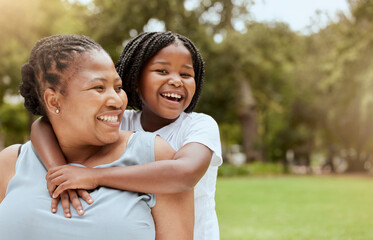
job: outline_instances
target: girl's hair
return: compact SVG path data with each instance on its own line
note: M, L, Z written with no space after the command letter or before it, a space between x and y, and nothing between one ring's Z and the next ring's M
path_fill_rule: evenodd
M77 56L94 49L97 50L102 50L101 46L92 40L85 36L75 35L54 35L43 38L36 43L31 52L29 62L23 65L21 69L22 83L20 86L20 93L24 98L24 104L28 111L36 115L41 115L47 117L44 105L43 96L46 86L50 87L63 93L67 83L62 82L61 79L65 70L70 66Z
M176 41L180 41L189 51L192 57L194 71L195 73L196 91L189 106L185 110L185 112L192 112L198 101L202 89L204 73L204 62L199 52L192 42L187 38L181 35L170 32L145 32L132 39L125 47L118 61L115 65L118 73L123 81L123 88L128 96L128 106L137 109L142 109L142 103L136 90L140 80L142 70L149 60L154 56L162 49L170 45Z

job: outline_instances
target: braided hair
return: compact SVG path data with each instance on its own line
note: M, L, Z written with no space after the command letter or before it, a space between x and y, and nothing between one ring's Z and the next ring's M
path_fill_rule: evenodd
M64 72L72 63L77 56L94 49L97 50L102 50L101 46L92 40L85 36L75 35L55 35L43 38L36 43L31 52L29 62L23 65L21 69L22 83L20 86L20 94L24 97L25 101L24 104L27 110L35 115L41 115L47 117L43 99L44 92L47 86L55 89L59 89L61 93L64 93L65 83L61 81Z
M197 104L202 89L204 73L204 62L198 50L190 40L184 36L177 34L167 31L169 32L145 32L132 39L125 47L118 61L115 65L117 71L123 82L123 88L128 97L128 106L129 106L135 109L142 109L142 103L136 90L139 83L142 70L149 60L154 56L162 49L177 41L181 41L183 44L189 51L192 57L193 66L195 73L196 90L189 106L185 110L185 112L192 112Z

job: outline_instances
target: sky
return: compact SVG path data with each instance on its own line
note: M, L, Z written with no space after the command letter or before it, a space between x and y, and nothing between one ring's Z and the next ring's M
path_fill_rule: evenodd
M321 13L327 13L332 20L336 18L338 11L348 13L348 5L347 0L256 0L254 5L251 10L254 20L259 21L280 21L288 23L292 30L307 33L307 27L312 23L312 19L316 19L316 11L321 11ZM321 17L322 26L326 25L327 21L327 17Z

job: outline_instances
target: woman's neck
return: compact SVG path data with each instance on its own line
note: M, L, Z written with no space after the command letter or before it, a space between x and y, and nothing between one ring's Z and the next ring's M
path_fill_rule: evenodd
M105 146L72 146L61 144L61 149L65 157L67 163L75 163L85 165L86 163L91 161L91 159L98 155L102 155L100 154L105 148Z
M131 134L130 132L123 132L120 136L118 140L113 143L99 146L93 145L79 145L71 143L69 144L60 143L61 149L65 157L67 163L72 163L81 164L88 167L93 167L99 165L110 163L115 160L119 158L126 148L128 139Z

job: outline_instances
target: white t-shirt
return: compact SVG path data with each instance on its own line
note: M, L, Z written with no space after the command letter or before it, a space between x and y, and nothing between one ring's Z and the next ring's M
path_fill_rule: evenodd
M213 155L208 169L205 174L197 184L194 191L195 203L195 217L194 240L219 240L219 230L217 218L215 210L215 192L218 166L222 165L221 147L219 131L216 121L211 117L202 113L185 113L183 112L176 121L154 132L162 137L177 151L183 146L188 143L194 142L203 144L213 151ZM133 131L144 131L142 127L140 119L142 111L125 110L120 129L124 130Z

